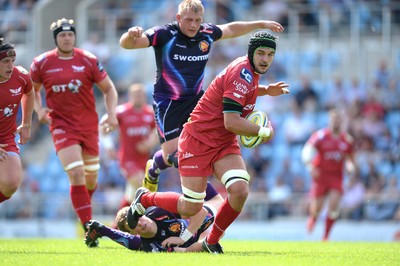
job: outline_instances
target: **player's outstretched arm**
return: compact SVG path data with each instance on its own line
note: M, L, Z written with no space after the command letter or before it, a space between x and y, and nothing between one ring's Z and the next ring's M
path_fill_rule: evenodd
M203 250L201 242L200 243L199 241L194 243L188 247L187 248L177 247L174 248L174 252L201 252L205 251Z
M266 86L267 85L259 85L258 94L258 96L262 96L266 95L273 96L278 96L284 94L289 94L290 92L289 88L289 84L286 83L282 81L276 83L272 83Z
M225 24L219 25L217 26L221 29L223 33L221 39L234 38L251 32L258 29L267 29L277 33L279 33L284 31L284 27L279 23L274 21L264 20L259 20L257 21L248 21L250 22L242 21L238 21L232 22Z
M144 32L142 27L137 26L136 26L129 28L128 31L123 34L120 39L120 45L122 48L129 49L134 49L145 48L149 46L150 45L149 41L147 37L143 32Z
M200 227L203 223L206 216L208 212L205 208L202 208L197 214L189 218L189 223L187 228L182 232L181 233L180 237L169 237L160 244L164 247L177 246L182 245L189 240Z

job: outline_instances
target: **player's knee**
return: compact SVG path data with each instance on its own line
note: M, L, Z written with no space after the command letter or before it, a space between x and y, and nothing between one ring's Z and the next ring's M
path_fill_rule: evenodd
M229 195L229 197L238 203L244 203L246 200L248 196L249 192L249 187L243 181L242 184L238 183L231 186L229 188L227 191Z
M68 174L72 182L73 181L83 179L85 174L84 169L84 165L83 161L75 161L65 166L64 169Z
M330 219L331 218L333 220L334 220L338 219L340 215L340 211L339 210L335 210L333 211L329 211L328 215Z
M84 162L84 167L85 175L93 175L97 176L98 172L100 169L99 157L94 157L96 158L86 159Z
M182 187L183 196L182 199L182 204L179 211L183 215L187 216L191 216L195 214L200 211L204 202L205 196L206 198L206 193L205 191L201 192L196 192L187 188L183 186Z
M93 179L97 179L98 173L98 172L100 169L100 164L97 164L93 165L85 165L84 168L84 172L85 176L89 176Z
M3 195L7 197L11 197L18 189L21 183L23 176L23 172L20 161L19 157L17 154L11 153L9 151L9 157L5 163L5 167L0 174L0 190Z
M10 197L17 191L20 184L22 178L9 178L11 179L7 180L6 184L2 185L1 186L1 193L6 196L9 197Z
M221 176L221 181L227 189L232 185L238 182L243 183L239 185L242 186L244 186L242 185L248 186L250 180L250 176L246 170L240 169L231 169L224 173L222 177ZM234 185L237 186L237 185L238 184ZM246 182L244 183L241 182Z
M224 173L224 174L221 179L221 181L225 186L227 190L228 193L232 199L239 204L240 203L244 203L246 200L249 193L249 186L250 176L246 170L240 169L231 169Z
M178 206L178 212L179 212L181 216L185 216L189 217L194 215L198 213L202 208L203 204L201 203L195 203L184 201L182 205Z
M85 164L84 163L82 160L79 161L72 162L68 164L64 167L64 169L66 172L80 171L78 170L83 171L83 167L81 167Z
M248 185L250 180L250 176L246 170L240 169L231 169L224 173L224 174L221 178L221 182L223 183L229 193L236 194L241 195L239 194L247 195L248 193Z

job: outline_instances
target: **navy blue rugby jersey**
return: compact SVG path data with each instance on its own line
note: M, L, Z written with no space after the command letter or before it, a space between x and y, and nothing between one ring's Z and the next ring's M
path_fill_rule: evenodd
M213 43L222 37L222 30L214 24L206 23L202 24L199 31L194 38L190 38L184 35L180 30L177 22L173 22L162 26L156 26L145 31L145 34L148 38L154 50L157 68L157 72L153 95L155 99L186 100L199 93L203 86L204 72L211 48Z
M181 219L178 214L174 214L163 209L156 207L151 207L146 210L145 215L154 221L157 225L157 231L156 235L152 238L145 238L141 237L141 250L147 252L163 252L167 251L167 248L164 248L161 244L164 240L170 237L179 237L181 233L187 228L188 224L188 219ZM206 230L213 223L214 219L211 209L206 207L209 213L207 215L202 225L198 230L188 241L184 243L181 247L187 247L199 240L200 234Z

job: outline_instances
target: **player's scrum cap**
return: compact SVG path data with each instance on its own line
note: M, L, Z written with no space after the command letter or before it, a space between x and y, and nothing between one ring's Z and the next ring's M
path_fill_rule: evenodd
M71 31L75 33L75 31L74 20L70 19L62 18L63 19L58 19L57 21L52 23L50 27L50 29L51 31L52 29L54 38L55 40L58 34L59 33L63 31Z
M1 60L7 57L11 57L16 56L16 51L15 53L14 45L12 44L6 43L2 37L0 40L0 60Z
M260 31L253 34L250 39L248 47L248 57L252 66L254 67L253 57L255 52L257 48L264 47L272 48L272 49L276 50L276 43L277 37L276 37L269 33L264 31Z

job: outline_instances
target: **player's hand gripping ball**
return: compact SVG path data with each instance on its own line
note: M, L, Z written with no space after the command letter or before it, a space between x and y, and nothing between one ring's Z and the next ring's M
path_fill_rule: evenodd
M246 119L253 123L258 125L261 127L266 127L268 123L268 118L266 114L262 111L256 110L254 110L246 116ZM259 136L244 136L240 135L240 141L244 147L249 148L253 148L260 144L262 141L263 143L263 138Z

